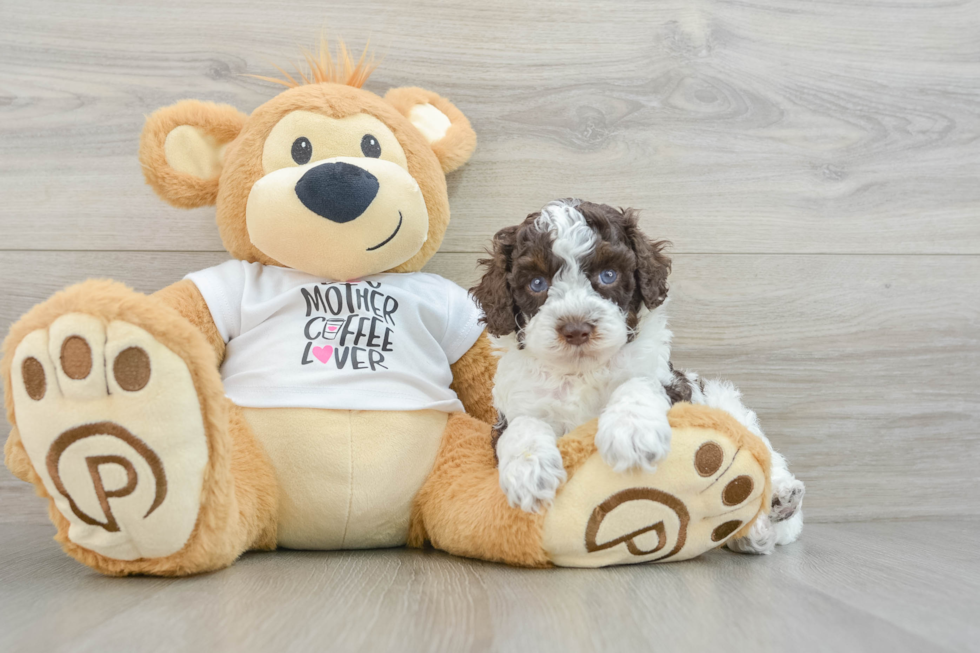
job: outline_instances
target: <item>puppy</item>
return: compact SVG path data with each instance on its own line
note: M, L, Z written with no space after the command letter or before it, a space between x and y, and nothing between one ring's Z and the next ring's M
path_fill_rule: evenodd
M652 471L669 452L672 432L666 415L673 402L684 401L723 408L769 445L754 413L742 404L739 391L729 382L704 380L693 373L675 370L670 361L671 334L665 312L671 262L663 251L668 242L648 240L639 230L636 211L575 200L559 200L528 216L523 223L499 231L494 238L491 258L480 260L485 276L471 292L484 311L484 321L500 356L492 395L500 419L495 429L500 485L511 504L531 513L549 505L566 476L555 440L581 424L598 417L597 448L604 460L618 472L637 468ZM728 547L739 552L770 553L776 545L796 541L802 527L803 484L790 473L784 457L772 451L773 511L768 518L759 518L747 536L730 542Z

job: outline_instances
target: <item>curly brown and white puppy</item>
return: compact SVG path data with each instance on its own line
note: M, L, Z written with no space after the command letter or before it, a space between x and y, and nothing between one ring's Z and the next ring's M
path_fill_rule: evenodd
M739 391L729 382L700 379L696 374L675 370L670 362L671 331L667 328L665 307L671 261L663 252L667 242L650 240L639 230L636 211L575 200L559 200L528 216L523 223L503 229L494 236L492 257L481 261L486 273L472 293L483 308L485 323L500 353L493 395L500 419L496 432L500 483L511 504L531 512L549 504L566 476L555 440L589 419L600 418L595 442L604 460L619 472L637 468L651 470L669 453L671 434L667 413L673 402L689 401L725 409L768 444L754 412L742 405ZM781 455L773 451L773 518L759 521L747 537L731 542L730 549L768 554L776 544L795 541L802 527L803 484L794 478Z

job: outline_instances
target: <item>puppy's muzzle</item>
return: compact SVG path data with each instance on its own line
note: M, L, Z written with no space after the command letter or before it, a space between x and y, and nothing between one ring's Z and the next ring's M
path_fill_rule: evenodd
M377 196L380 185L377 177L361 167L344 162L333 162L319 165L309 170L300 178L295 187L296 194L306 208L320 216L333 222L342 224L354 220L364 213Z
M568 322L558 326L558 332L567 344L574 346L581 346L587 344L592 337L594 330L594 326L584 322Z

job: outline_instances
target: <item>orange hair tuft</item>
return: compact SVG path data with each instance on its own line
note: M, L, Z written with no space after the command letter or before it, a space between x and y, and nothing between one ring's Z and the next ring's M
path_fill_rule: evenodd
M306 84L325 83L338 83L358 88L362 87L377 66L372 52L369 56L369 42L356 60L342 39L338 40L335 56L331 54L326 38L321 36L318 46L314 53L305 48L301 49L307 68L305 72L298 63L293 64L299 80L282 68L273 64L285 79L256 75L248 75L255 78L293 88Z

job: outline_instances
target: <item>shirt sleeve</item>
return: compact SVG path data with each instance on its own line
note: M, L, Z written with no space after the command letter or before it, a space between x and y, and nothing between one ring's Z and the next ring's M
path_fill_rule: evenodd
M482 312L468 292L453 282L444 279L447 299L446 331L441 343L450 364L457 362L473 345L479 337L483 330L483 325L479 322Z
M236 260L232 260L204 270L188 274L185 278L191 280L197 287L205 300L218 331L226 343L241 333L242 313L241 309L246 279L245 262Z

